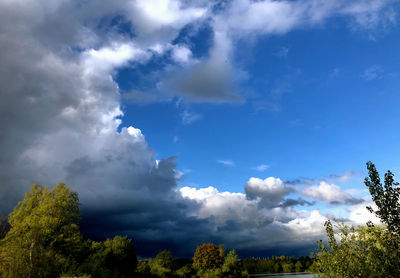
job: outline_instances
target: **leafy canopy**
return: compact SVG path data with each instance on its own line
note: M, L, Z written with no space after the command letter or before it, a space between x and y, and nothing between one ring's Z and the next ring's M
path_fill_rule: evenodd
M22 275L21 277L45 277L55 275L61 270L63 270L68 266L74 264L74 255L78 253L81 245L82 237L79 231L79 222L80 218L79 207L79 202L77 193L73 192L63 183L59 183L51 190L38 184L34 185L29 192L26 193L23 201L20 201L13 211L9 216L8 220L11 228L1 243L0 257L1 263L0 271L4 277L15 277Z
M337 233L329 220L325 224L326 232L328 239L328 244L326 247L321 240L318 244L321 250L316 256L316 261L313 267L316 272L323 273L322 277L348 278L353 277L382 277L395 278L400 277L400 255L399 251L400 241L400 206L399 199L400 193L399 184L394 181L394 175L389 171L385 174L384 185L382 185L379 175L373 163L367 162L368 175L365 179L365 184L369 189L371 196L377 207L376 211L370 206L366 208L371 212L376 214L384 225L375 226L369 221L366 226L362 226L357 228L342 224L337 226Z

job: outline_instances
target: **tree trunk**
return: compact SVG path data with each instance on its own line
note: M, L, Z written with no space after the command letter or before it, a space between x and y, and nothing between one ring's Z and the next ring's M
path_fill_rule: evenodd
M35 241L32 241L31 245L30 246L29 261L30 262L29 267L29 278L32 278L33 266L33 249L35 245Z

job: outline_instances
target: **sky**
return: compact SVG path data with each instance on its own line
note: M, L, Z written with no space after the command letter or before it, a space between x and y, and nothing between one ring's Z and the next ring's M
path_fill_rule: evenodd
M175 256L191 256L199 243L212 242L236 249L241 256L308 255L315 249L317 240L325 238L323 223L329 219L337 219L351 225L364 225L368 220L379 221L364 208L372 202L363 180L367 174L365 162L373 161L382 175L388 168L396 174L400 169L399 89L400 85L399 49L400 41L398 1L380 0L205 1L151 0L78 1L56 0L0 0L0 178L0 212L7 215L35 181L49 188L62 181L79 194L83 218L81 226L85 236L100 239L120 234L133 238L140 256L151 256L163 249L170 249Z

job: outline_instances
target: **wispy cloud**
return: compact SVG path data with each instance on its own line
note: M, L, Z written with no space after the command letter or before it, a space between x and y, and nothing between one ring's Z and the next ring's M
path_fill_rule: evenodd
M347 182L353 178L359 175L361 173L357 173L352 170L350 170L343 174L331 174L327 177L315 178L301 177L296 179L286 180L285 183L295 185L295 184L299 185L301 184L306 185L310 185L317 184L321 182Z
M262 164L257 166L253 168L251 168L257 171L263 172L268 169L269 169L270 166L265 164Z
M235 166L235 163L231 160L217 160L218 163L229 166Z
M378 79L382 79L384 74L384 70L381 66L377 65L373 65L365 69L363 73L362 72L361 77L367 81L370 81Z
M287 56L289 52L289 48L287 47L281 47L275 54L275 56L281 57L285 57Z
M189 110L184 110L182 114L181 115L182 119L182 123L185 125L187 125L191 124L196 121L200 120L202 117L202 115L197 113L188 111Z

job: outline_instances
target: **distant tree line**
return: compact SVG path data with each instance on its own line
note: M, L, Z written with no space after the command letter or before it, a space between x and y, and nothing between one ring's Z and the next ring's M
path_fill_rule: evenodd
M277 273L284 272L282 273L299 272L307 272L313 263L313 259L307 256L305 257L303 256L299 258L282 256L274 256L270 258L247 258L242 260L241 262L243 269L247 271L249 274L272 273Z
M278 256L270 258L250 258L239 260L235 250L232 250L226 254L223 245L218 246L212 243L205 243L198 246L195 252L192 260L188 259L174 259L172 255L169 251L162 251L153 259L139 261L137 269L138 276L147 278L154 277L247 277L251 274L270 273L278 273L303 272L309 269L313 262L313 259L309 257L301 257L297 259L293 257Z
M154 258L138 262L135 247L127 236L119 236L103 241L84 240L79 228L79 224L81 217L79 209L79 201L77 193L72 191L64 183L59 183L51 190L38 184L33 185L7 218L0 218L0 278L17 278L24 277L35 278L50 277L115 278L148 277L247 277L252 273L258 273L304 271L311 263L311 259L307 257L298 259L285 257L274 257L270 259L260 258L254 258L239 260L235 250L226 251L223 245L218 246L212 243L205 243L197 246L192 259L175 259L169 251L162 251Z

